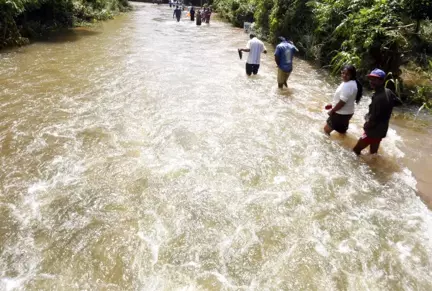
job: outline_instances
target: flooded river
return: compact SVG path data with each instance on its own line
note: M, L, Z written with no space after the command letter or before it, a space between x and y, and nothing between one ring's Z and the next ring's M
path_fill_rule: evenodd
M263 58L259 76L246 79L243 61L239 61L236 48L245 46L248 35L220 21L198 27L186 19L176 24L168 7L141 3L134 11L93 29L82 29L0 55L0 140L1 144L0 203L0 290L356 290L432 290L432 214L418 195L418 184L427 190L430 177L430 128L417 121L396 118L378 157L355 158L350 149L361 133L362 119L370 98L364 98L346 138L335 135L330 139L321 132L327 116L323 108L337 87L306 62L296 59L289 90L277 91L275 64L271 53Z

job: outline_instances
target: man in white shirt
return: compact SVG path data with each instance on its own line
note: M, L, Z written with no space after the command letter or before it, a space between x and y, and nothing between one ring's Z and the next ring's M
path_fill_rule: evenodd
M259 40L254 34L250 34L250 40L248 41L246 49L238 49L239 52L247 52L249 53L247 62L246 63L246 73L249 77L252 73L255 75L258 73L260 62L261 53L267 53L267 51L262 41Z

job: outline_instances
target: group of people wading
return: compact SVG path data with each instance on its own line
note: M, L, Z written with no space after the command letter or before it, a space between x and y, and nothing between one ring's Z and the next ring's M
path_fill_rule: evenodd
M374 91L371 104L369 106L369 112L365 115L364 133L352 150L359 156L362 150L369 147L371 154L377 154L382 139L386 137L393 108L395 104L396 98L395 94L390 90L385 87L385 83L386 73L379 69L374 69L367 77L369 80L370 86ZM357 75L356 68L352 65L345 65L341 71L341 76L342 82L337 89L334 95L332 104L328 104L325 108L329 116L323 131L328 135L335 131L341 134L345 134L349 127L349 123L354 114L355 108L355 104L358 104L363 94L363 87L357 79ZM293 69L293 59L294 55L298 50L290 39L288 40L283 37L279 37L280 42L276 47L274 55L276 64L278 68L277 77L278 88L288 87L287 82ZM266 54L267 52L263 42L257 38L254 34L250 34L250 39L247 44L246 48L238 48L240 59L242 58L242 52L249 52L246 64L246 74L249 76L257 74L260 66L260 58L262 53Z
M195 17L196 19L196 25L201 25L203 21L204 22L208 24L210 23L210 19L212 12L210 8L204 8L202 13L200 9L197 10L199 11L195 11L194 7L192 6L188 12L191 21L195 21ZM173 18L176 17L178 23L180 21L182 13L182 9L178 6L175 7L173 14Z

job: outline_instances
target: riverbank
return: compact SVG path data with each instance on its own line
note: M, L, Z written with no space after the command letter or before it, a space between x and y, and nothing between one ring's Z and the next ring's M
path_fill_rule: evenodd
M67 0L53 1L55 0L43 1L39 0L33 1L26 0L22 1L4 1L0 3L0 33L0 49L26 45L31 41L39 39L53 32L60 31L64 29L80 26L85 26L94 22L109 19L122 12L130 11L131 7L127 0L101 0L93 2L80 0Z

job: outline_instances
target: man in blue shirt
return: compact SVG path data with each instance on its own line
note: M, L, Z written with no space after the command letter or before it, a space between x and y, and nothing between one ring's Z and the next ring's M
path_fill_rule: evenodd
M284 84L288 88L287 82L293 68L292 64L293 62L293 57L295 52L298 52L298 50L291 41L287 41L284 37L278 37L281 42L276 48L275 53L275 61L278 66L278 74L277 79L279 88L283 88Z

